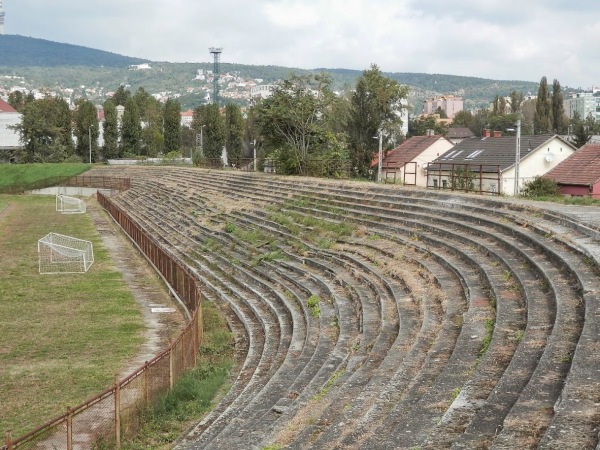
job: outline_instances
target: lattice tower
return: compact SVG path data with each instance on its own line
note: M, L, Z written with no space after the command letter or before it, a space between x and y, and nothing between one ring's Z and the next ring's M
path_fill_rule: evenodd
M219 89L220 67L220 56L222 52L222 48L210 47L209 51L213 56L214 61L213 72L213 103L219 106Z

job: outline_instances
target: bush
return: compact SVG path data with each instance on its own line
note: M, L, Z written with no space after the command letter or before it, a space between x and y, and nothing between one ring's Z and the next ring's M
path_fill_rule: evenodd
M559 195L559 191L557 183L550 179L538 176L532 180L524 183L524 185L521 191L520 195L526 197L550 197Z

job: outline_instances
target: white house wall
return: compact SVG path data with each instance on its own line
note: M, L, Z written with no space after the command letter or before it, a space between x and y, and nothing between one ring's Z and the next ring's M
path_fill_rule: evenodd
M427 187L427 174L424 168L430 163L454 146L453 144L445 138L441 138L436 141L410 162L414 162L417 164L416 171L416 186L423 187ZM406 181L407 185L413 185L414 174L410 173L414 171L414 165L409 163L407 167ZM396 171L396 180L404 182L404 167L402 167ZM393 172L384 172L383 177L386 179L391 181L393 178Z
M557 138L553 138L552 140L529 155L520 161L519 168L519 192L523 187L524 183L531 181L538 176L542 176L573 154L575 150L564 142ZM514 195L515 171L514 165L502 172L502 193L506 195ZM527 149L527 138L526 136L521 139L521 150ZM546 158L548 155L552 155L549 162Z

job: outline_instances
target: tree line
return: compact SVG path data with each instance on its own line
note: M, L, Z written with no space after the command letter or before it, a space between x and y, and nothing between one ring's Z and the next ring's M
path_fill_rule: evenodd
M229 164L239 167L244 157L250 157L255 153L261 161L269 160L276 164L279 173L294 174L310 174L317 164L321 169L330 162L350 166L353 176L368 177L373 175L372 164L380 135L383 149L392 148L403 140L400 115L409 88L385 76L375 64L359 76L354 86L340 94L333 91L331 77L326 73L316 74L292 75L278 83L271 96L257 101L245 110L232 103L221 108L216 104L201 105L194 110L191 127L181 127L181 105L174 99L169 99L163 104L140 87L134 94L122 86L103 104L104 120L99 123L96 106L86 99L79 100L71 112L65 99L50 97L36 100L17 91L9 96L9 103L23 114L22 123L16 126L24 146L22 160L27 162L76 160L95 161L117 158L155 157L161 155L191 157L196 164L208 159L219 159L225 150ZM484 129L505 130L513 127L518 118L522 119L522 134L564 133L570 129L576 142L582 145L598 127L592 117L568 119L564 114L561 84L555 79L550 93L545 76L540 82L537 99L527 100L522 93L513 91L508 98L496 96L490 109L458 112L452 125L469 127L476 136L481 136ZM419 117L409 121L409 136L425 134L431 128L438 134L445 134L448 130L433 117ZM98 146L99 126L103 127L103 146ZM124 109L120 120L117 112L121 105Z
M220 158L225 148L229 163L238 166L242 158L256 152L261 160L272 159L281 173L308 174L313 160L349 162L356 176L370 176L372 157L378 146L377 135L381 131L383 147L390 148L402 139L400 112L409 89L384 75L374 64L358 78L355 86L340 95L332 90L332 78L326 74L291 75L280 83L271 96L254 104L244 112L237 104L227 104L223 109L215 104L202 105L195 109L191 128L181 126L180 104L171 98L163 105L141 87L133 94L122 86L103 105L103 147L98 147L99 125L96 108L89 100L79 100L71 112L65 99L50 97L37 100L16 90L9 98L9 103L23 114L22 122L15 127L24 146L23 162L76 160L91 161L141 156L150 157L177 152L192 156L196 163L205 158ZM121 119L116 118L119 105L125 107Z

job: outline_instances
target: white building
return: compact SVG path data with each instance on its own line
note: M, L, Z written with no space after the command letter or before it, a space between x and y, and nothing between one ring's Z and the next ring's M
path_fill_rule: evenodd
M6 102L0 99L0 162L13 162L14 160L13 152L22 147L20 140L20 136L17 131L10 128L21 123L22 115Z
M596 121L600 120L600 97L596 97L590 92L585 92L581 93L572 94L570 98L563 100L565 113L571 120L574 116L575 112L578 112L581 119L586 119L590 113Z
M250 93L251 98L256 100L265 99L271 96L276 87L275 85L259 85L251 87Z

